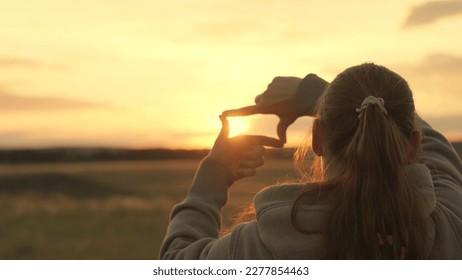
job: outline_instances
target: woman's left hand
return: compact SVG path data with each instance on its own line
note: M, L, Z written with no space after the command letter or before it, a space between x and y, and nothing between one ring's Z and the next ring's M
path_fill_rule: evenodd
M232 182L248 176L252 176L256 174L256 169L264 164L264 160L263 157L265 150L264 146L280 147L282 146L279 140L277 139L264 136L250 135L242 135L231 138L228 137L229 133L229 123L225 116L221 115L222 127L221 131L217 138L213 147L209 154L209 157L222 163L228 167L233 175Z

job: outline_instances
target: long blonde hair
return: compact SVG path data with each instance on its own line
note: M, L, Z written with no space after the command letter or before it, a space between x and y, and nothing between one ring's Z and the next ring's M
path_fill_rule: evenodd
M327 202L330 206L325 221L323 232L326 258L331 259L420 259L425 257L426 231L426 222L423 212L423 199L404 171L406 165L417 160L416 155L410 152L411 138L415 130L414 123L415 110L412 93L406 81L397 74L382 66L368 63L349 68L337 76L328 87L319 101L317 115L322 126L324 145L332 156L332 163L339 168L338 173L333 179L321 181L320 186L328 187L330 192ZM359 117L356 110L368 95L383 99L387 114L378 106L366 106ZM302 166L308 150L304 146L296 152L298 165ZM315 161L313 172L307 176L304 169L305 178L311 178L321 172L319 161ZM301 195L293 206L293 222L303 198L308 192Z

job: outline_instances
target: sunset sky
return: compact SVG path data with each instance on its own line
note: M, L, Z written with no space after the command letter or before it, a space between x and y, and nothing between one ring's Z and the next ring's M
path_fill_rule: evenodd
M224 110L253 104L254 97L262 92L275 76L304 76L309 73L315 73L329 81L347 67L370 61L386 66L405 77L414 91L418 112L435 127L452 140L462 139L462 1L422 1L416 0L356 1L218 0L142 0L138 1L106 0L39 0L0 0L0 148L31 147L80 146L196 148L207 148L211 146L220 127L218 115ZM295 146L299 144L310 123L310 119L302 119L289 130L289 144ZM272 129L276 122L264 120Z

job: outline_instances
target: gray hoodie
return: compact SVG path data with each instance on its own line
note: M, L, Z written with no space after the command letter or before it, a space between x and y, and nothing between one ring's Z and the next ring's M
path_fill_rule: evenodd
M303 191L311 186L304 184L297 184L269 187L259 192L255 197L256 221L239 224L227 235L219 238L221 219L221 208L226 203L228 186L230 186L228 170L224 165L209 158L205 158L200 165L186 199L172 210L170 225L161 248L160 257L164 259L322 259L324 255L322 248L322 237L320 233L326 208L322 203L303 204L297 216L304 231L313 233L303 233L294 228L291 221L291 211L295 198ZM406 173L415 183L425 198L425 212L428 218L429 250L428 259L462 259L462 166L460 158L445 137L433 129L426 123L419 120L423 135L420 157L423 163L406 166Z

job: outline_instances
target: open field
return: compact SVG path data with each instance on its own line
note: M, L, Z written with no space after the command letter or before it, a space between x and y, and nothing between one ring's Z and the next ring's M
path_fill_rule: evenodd
M0 168L0 259L157 259L159 247L166 230L169 214L173 206L184 198L199 163L199 159L143 160L114 161L113 151L102 150L99 160L106 158L111 161L85 161L81 151L60 151L52 158L56 150L18 153L2 154ZM256 176L239 181L233 186L228 204L223 211L225 225L231 215L249 204L254 194L265 186L295 180L292 161L273 157L268 159ZM26 163L34 160L41 160L45 158L55 160L70 159L78 162ZM462 143L454 143L455 147L462 156ZM143 152L137 152L135 156L127 152L128 157L137 157ZM116 151L115 156L120 157L121 151ZM94 150L89 156L95 158ZM184 156L184 151L178 155ZM13 164L5 162L18 162Z
M194 175L199 160L155 160L151 161L124 161L102 162L26 164L0 165L0 259L156 259L161 241L165 233L169 213L173 205L183 199ZM255 193L265 186L295 178L291 161L270 159L255 177L243 179L234 185L228 205L224 210L225 218L248 204Z

